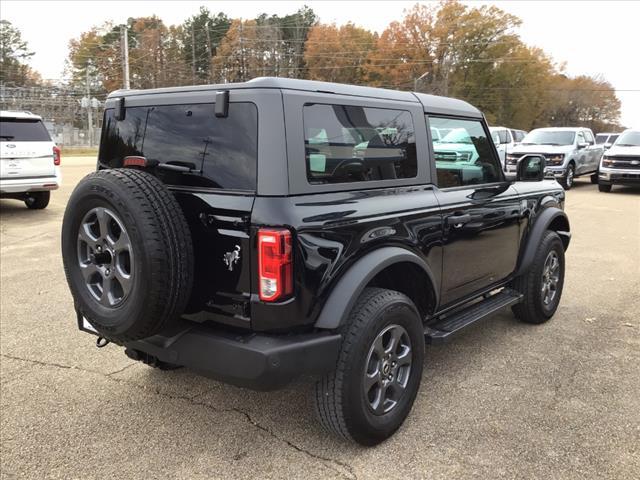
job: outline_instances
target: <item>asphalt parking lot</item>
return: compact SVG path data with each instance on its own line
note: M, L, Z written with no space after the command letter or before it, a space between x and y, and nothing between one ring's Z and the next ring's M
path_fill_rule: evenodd
M565 204L572 224L573 239L567 255L567 275L562 302L554 320L543 326L520 325L507 311L459 336L449 345L428 348L421 390L408 421L394 437L376 448L367 449L342 442L324 433L316 423L310 400L311 383L303 381L279 392L255 393L205 379L183 369L164 373L130 361L116 345L97 350L93 338L76 330L72 301L64 278L59 245L59 232L66 201L77 181L96 165L91 158L63 158L64 188L54 193L46 211L28 211L20 201L0 200L0 326L1 432L0 469L2 478L359 478L468 478L615 479L640 478L640 190L615 186L612 194L599 193L588 179L578 179Z

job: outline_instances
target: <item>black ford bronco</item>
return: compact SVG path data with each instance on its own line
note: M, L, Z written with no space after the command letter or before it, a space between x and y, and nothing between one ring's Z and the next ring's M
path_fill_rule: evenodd
M420 386L426 344L444 343L456 333L508 306L524 322L539 324L553 316L560 301L564 277L564 253L571 239L561 186L544 176L544 158L538 155L523 156L515 181L506 181L483 114L464 101L414 93L292 79L260 78L247 83L114 92L107 99L97 169L78 184L67 205L62 228L62 251L67 280L74 299L79 329L98 335L99 346L109 341L124 346L127 356L161 368L182 366L227 382L256 389L277 389L299 375L316 376L315 403L321 423L329 430L362 444L373 445L392 435L407 417ZM435 131L456 131L455 143L436 140Z

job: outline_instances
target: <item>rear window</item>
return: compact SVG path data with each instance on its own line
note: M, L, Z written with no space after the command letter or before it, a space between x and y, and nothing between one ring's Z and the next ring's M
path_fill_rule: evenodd
M125 156L141 156L164 163L192 164L197 172L187 174L157 170L165 183L237 190L255 191L257 172L257 109L253 103L230 103L228 117L222 118L214 116L214 103L206 104L156 106L150 107L131 107L126 109L125 119L119 122L115 118L115 112L112 108L105 112L103 135L99 156L100 164L113 168L121 166Z
M355 106L313 104L304 106L303 111L305 138L305 156L308 181L312 184L326 184L412 178L417 176L417 163L414 128L411 114L407 111Z
M42 121L29 119L2 118L0 121L0 141L17 141L40 142L52 142L51 138Z

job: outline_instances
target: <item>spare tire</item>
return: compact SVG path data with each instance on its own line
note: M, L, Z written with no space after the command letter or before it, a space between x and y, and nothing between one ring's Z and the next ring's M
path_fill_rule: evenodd
M181 208L172 193L154 176L141 170L127 169L110 169L91 173L81 180L71 195L64 216L62 228L62 249L64 269L76 308L105 338L118 343L136 340L154 335L182 313L190 297L193 275L193 248L190 231Z

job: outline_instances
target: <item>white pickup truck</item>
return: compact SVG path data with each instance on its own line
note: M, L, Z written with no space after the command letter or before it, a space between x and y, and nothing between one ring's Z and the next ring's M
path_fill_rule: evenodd
M546 159L546 170L554 175L565 190L569 190L573 185L575 176L591 175L591 182L595 184L598 180L598 167L605 148L601 145L596 144L594 136L591 130L587 128L559 127L535 129L528 133L519 145L514 147L512 151L506 156L507 172L516 172L519 159L526 154L543 154Z
M60 150L52 140L40 117L29 112L0 111L0 198L11 198L24 201L27 207L31 209L43 209L48 205L50 198L50 191L59 188L61 183L60 162Z

